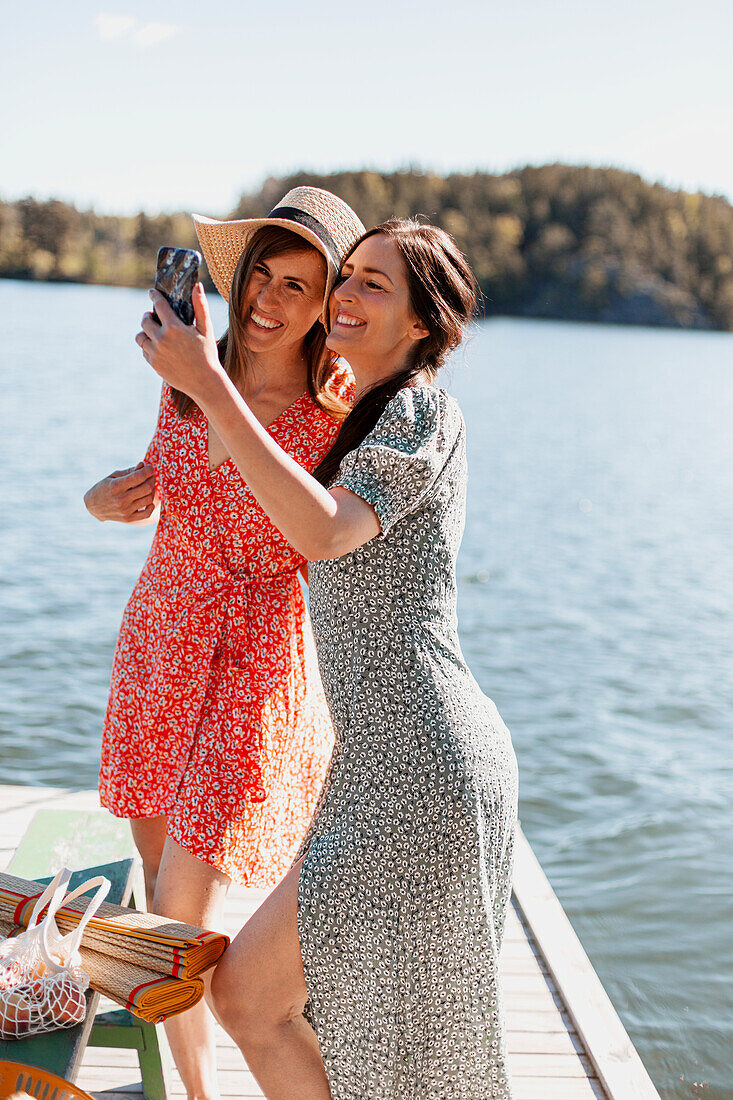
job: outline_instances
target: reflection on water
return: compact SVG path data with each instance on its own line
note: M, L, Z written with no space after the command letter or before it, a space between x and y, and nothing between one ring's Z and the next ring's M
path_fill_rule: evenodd
M733 977L733 868L725 842L733 824L730 718L733 708L733 586L729 549L733 542L732 341L720 335L499 320L483 324L451 372L449 385L461 402L469 428L469 517L459 564L461 634L469 664L512 730L520 763L522 824L664 1098L732 1098L730 983ZM0 579L1 773L7 783L93 785L113 644L123 607L146 553L151 531L97 523L82 508L81 493L94 479L141 458L155 420L159 386L131 341L147 302L144 292L94 287L59 287L0 282L5 390L0 450L5 537ZM214 320L222 327L225 312L217 300Z

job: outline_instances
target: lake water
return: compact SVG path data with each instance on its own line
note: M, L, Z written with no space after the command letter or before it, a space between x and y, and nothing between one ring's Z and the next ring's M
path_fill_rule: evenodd
M733 339L725 335L495 319L481 325L451 370L448 384L461 402L468 424L470 477L467 530L459 564L461 633L469 664L513 731L520 766L522 825L663 1097L733 1098L733 768L731 744L733 705ZM0 585L0 779L13 784L94 786L111 657L122 609L147 552L152 530L97 523L83 510L82 492L99 477L142 458L154 424L160 385L131 342L148 301L145 292L111 288L0 283L3 387L0 469L4 529ZM219 300L212 303L219 331L225 315Z

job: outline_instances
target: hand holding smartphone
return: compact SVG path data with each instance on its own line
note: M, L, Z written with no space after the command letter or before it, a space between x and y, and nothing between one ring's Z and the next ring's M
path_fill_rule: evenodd
M192 295L195 284L198 280L202 257L199 252L191 249L166 246L159 248L154 288L162 293L174 311L184 324L189 325L193 324L194 318ZM153 319L161 324L153 308Z

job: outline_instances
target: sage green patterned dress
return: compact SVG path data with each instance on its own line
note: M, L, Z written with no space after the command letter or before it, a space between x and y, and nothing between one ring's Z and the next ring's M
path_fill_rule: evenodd
M457 634L455 564L464 524L466 473L463 418L455 401L442 390L428 385L400 391L361 446L344 458L335 482L372 504L380 520L381 534L344 557L310 565L311 610L322 676L335 728L336 748L316 814L301 851L307 851L299 879L298 925L309 998L308 1014L316 1030L334 1100L506 1100L510 1099L498 981L498 958L510 889L517 795L516 765L509 734L492 702L484 696L464 662Z

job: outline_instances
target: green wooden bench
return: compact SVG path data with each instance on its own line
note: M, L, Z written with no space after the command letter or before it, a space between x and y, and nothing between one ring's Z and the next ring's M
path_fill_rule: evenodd
M50 882L49 872L55 872L63 866L84 868L73 875L69 889L100 873L111 880L111 888L107 900L120 905L134 904L144 898L141 870L134 852L128 824L103 812L85 812L42 810L36 813L18 847L8 870L18 876L43 882ZM87 994L87 1013L85 1021L76 1027L12 1042L0 1042L0 1058L46 1069L70 1081L76 1081L86 1046L130 1048L137 1050L144 1093L147 1100L166 1100L170 1093L170 1055L163 1031L122 1009L98 1013L100 995L90 989Z

